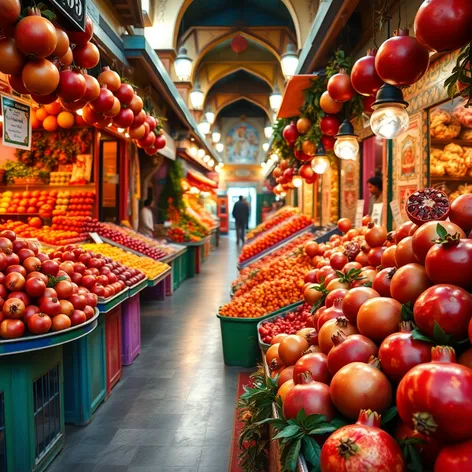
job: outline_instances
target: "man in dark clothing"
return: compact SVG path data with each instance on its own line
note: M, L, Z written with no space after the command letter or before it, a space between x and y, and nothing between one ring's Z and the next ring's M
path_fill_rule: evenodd
M249 206L244 200L241 195L238 202L234 205L232 215L234 217L236 224L237 244L239 245L240 239L244 245L245 239L245 230L248 223L249 211Z

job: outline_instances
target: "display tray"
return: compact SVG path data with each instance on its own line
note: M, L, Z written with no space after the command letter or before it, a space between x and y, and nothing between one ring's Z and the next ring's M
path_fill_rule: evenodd
M267 322L280 317L283 317L297 308L305 302L300 301L299 302L289 305L273 313L266 317L257 324L258 342L261 349L264 353L270 346L270 344L263 343L261 337L259 333L259 329L263 322Z
M145 278L134 285L128 288L129 291L128 296L130 298L138 293L148 286L148 280L150 279Z
M211 237L212 236L206 236L199 241L197 242L180 242L177 244L183 245L186 247L192 247L203 246L207 240L208 241Z
M59 332L51 332L41 335L34 335L24 336L20 338L4 340L0 340L0 356L22 353L43 349L56 346L70 342L80 338L88 334L96 328L97 324L97 319L100 313L96 307L94 316L89 320L82 324L74 326Z
M187 248L186 247L182 247L180 250L174 253L170 254L164 258L160 259L159 262L161 262L166 263L171 262L186 252Z
M153 279L148 279L147 286L152 287L156 286L159 283L163 280L168 276L172 269L171 267L170 267Z
M312 232L316 230L313 224L302 229L288 237L282 240L278 243L268 248L257 255L238 264L237 265L238 271L246 267L252 263L275 251L287 243L290 242L306 232Z
M113 296L106 299L99 297L97 307L101 313L107 313L128 298L129 288L127 287L117 294Z
M153 260L155 260L159 262L166 262L165 259L169 256L163 256L165 257L159 259L155 259L151 258L140 252L127 247L107 238L100 236L101 240L105 243L109 244L109 245L117 247L138 256L143 257L148 257Z

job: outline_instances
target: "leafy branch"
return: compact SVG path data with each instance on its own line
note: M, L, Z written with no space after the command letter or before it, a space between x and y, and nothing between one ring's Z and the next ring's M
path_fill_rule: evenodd
M472 100L472 73L470 69L470 65L472 62L472 43L468 43L461 51L457 59L456 64L452 71L451 75L445 80L444 85L446 87L448 94L451 99L459 92L462 97L466 98L466 102L465 107L469 107L470 103ZM460 91L458 87L458 82L462 83L464 87Z

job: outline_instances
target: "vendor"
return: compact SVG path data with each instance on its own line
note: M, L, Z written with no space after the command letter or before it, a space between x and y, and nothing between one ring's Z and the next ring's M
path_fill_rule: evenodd
M367 184L368 189L370 193L368 214L372 216L373 208L374 204L383 202L383 183L381 175L376 175L368 179Z
M146 199L144 205L140 213L139 232L144 235L149 237L153 237L154 233L154 227L153 216L151 208L153 203L151 199Z

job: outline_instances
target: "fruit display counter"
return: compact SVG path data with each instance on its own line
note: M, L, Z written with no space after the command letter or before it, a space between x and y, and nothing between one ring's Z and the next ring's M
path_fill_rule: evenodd
M267 219L256 227L248 232L247 237L248 242L276 226L282 223L288 219L300 213L299 209L289 206L284 206L279 210L274 213L271 217Z
M246 423L241 434L262 437L268 422L275 430L276 438L285 438L279 444L282 470L295 470L297 459L303 457L309 470L407 470L442 471L458 460L465 465L470 459L472 432L468 418L471 413L470 392L472 388L472 245L472 194L462 195L450 203L447 198L432 202L428 195L438 191L425 189L411 195L406 202L406 212L413 219L389 233L383 226L367 222L360 228L354 228L348 219L340 219L337 226L342 234L331 236L325 244L312 241L304 244L304 254L311 259L312 268L300 280L305 305L281 311L275 316L258 318L258 341L265 358L268 371L244 397L247 419L257 414L257 425ZM266 411L265 418L259 415L264 402L275 403L276 415ZM350 452L347 458L339 444L349 444ZM246 448L241 455L263 454Z

